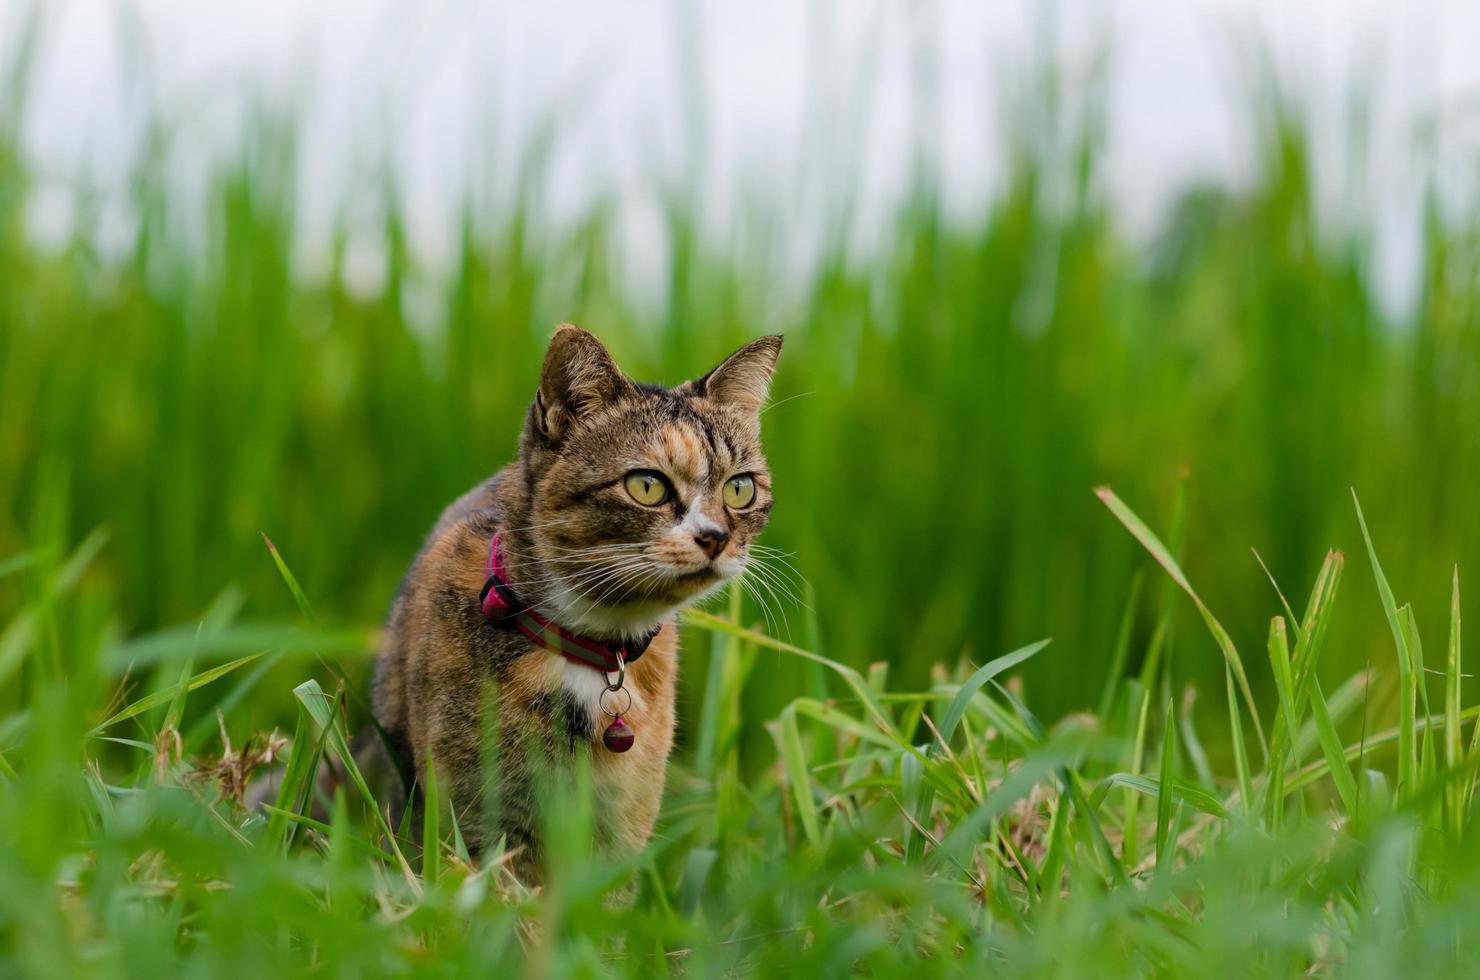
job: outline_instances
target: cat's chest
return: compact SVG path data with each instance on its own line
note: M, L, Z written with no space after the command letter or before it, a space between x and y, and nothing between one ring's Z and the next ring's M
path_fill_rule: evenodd
M627 726L644 723L651 714L648 696L635 685L624 682L619 689L613 689L616 676L572 662L543 650L540 654L548 659L548 683L552 691L567 704L567 709L585 723L585 728L599 744L602 734L620 711Z
M523 655L516 657L499 680L499 702L506 717L521 727L532 724L547 729L572 745L590 744L599 757L611 754L601 737L620 712L625 726L637 736L630 752L643 753L659 747L665 754L671 741L673 721L673 684L656 657L653 663L635 663L630 666L619 690L612 690L616 676L573 661L531 643Z

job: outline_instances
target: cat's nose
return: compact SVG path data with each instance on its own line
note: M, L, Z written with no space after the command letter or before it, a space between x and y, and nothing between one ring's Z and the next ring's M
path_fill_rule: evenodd
M716 558L728 542L730 535L725 530L715 527L709 527L696 532L694 538L696 545L712 560Z

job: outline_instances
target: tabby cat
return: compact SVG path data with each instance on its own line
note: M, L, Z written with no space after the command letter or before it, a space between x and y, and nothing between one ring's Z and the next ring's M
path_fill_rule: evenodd
M424 786L429 755L444 797L451 797L465 841L475 850L505 838L520 877L537 882L542 864L539 805L546 779L571 773L577 756L587 757L597 795L596 847L612 853L635 853L646 844L657 816L675 727L676 610L705 597L746 570L749 548L768 520L773 492L760 442L760 412L783 341L774 335L748 343L705 376L672 389L628 380L596 337L568 324L554 333L520 439L518 459L447 507L406 577L389 615L387 639L374 668L373 709L402 772Z

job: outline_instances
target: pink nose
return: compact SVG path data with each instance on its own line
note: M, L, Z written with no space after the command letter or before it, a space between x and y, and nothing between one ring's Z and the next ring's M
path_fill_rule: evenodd
M718 556L728 542L730 537L726 531L716 528L708 528L695 534L694 541L705 554L712 560Z

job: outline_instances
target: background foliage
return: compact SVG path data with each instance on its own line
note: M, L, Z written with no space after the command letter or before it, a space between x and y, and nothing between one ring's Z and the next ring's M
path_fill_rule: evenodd
M666 293L655 311L615 276L610 208L557 230L543 222L542 143L504 165L520 174L512 200L466 208L447 276L408 254L405 214L390 182L369 181L346 192L358 213L378 214L387 267L378 289L346 286L347 222L326 277L305 282L294 270L296 164L291 116L257 113L238 157L220 162L196 201L168 180L170 155L185 135L162 120L130 183L137 230L124 254L103 260L95 246L99 210L79 191L76 233L61 254L37 252L24 231L34 181L10 138L0 150L0 357L7 408L0 422L0 546L9 551L107 526L114 542L99 561L131 629L184 621L234 583L261 617L291 608L260 545L265 531L290 553L307 590L343 620L373 622L441 505L510 458L544 343L558 321L576 321L605 337L633 376L672 382L698 374L751 335L778 330L789 337L766 433L782 496L769 541L794 553L833 654L855 665L885 659L917 682L939 656L1000 650L1048 630L1062 652L1027 674L1049 715L1090 705L1137 556L1104 520L1088 489L1107 481L1165 518L1180 473L1188 473L1190 563L1244 636L1263 632L1254 546L1281 580L1309 578L1326 546L1353 544L1346 490L1359 488L1377 525L1391 529L1394 572L1440 591L1446 566L1480 546L1480 511L1469 505L1480 456L1475 215L1430 208L1424 217L1422 291L1413 309L1388 316L1373 299L1373 242L1362 214L1343 214L1336 229L1317 222L1310 140L1295 101L1267 84L1248 113L1258 173L1250 188L1196 187L1170 206L1166 226L1149 248L1127 243L1096 169L1105 129L1093 97L1044 78L1023 97L1001 192L970 219L947 217L926 158L914 194L892 223L882 255L859 256L841 219L800 287L783 290L768 245L792 233L782 213L760 204L733 242L700 232L696 193L665 193ZM1343 668L1366 663L1374 621L1356 620L1338 634ZM1183 669L1196 674L1207 645L1192 637ZM15 134L25 102L15 99L4 131ZM1420 606L1420 621L1437 627L1444 609ZM203 241L182 216L204 214Z

